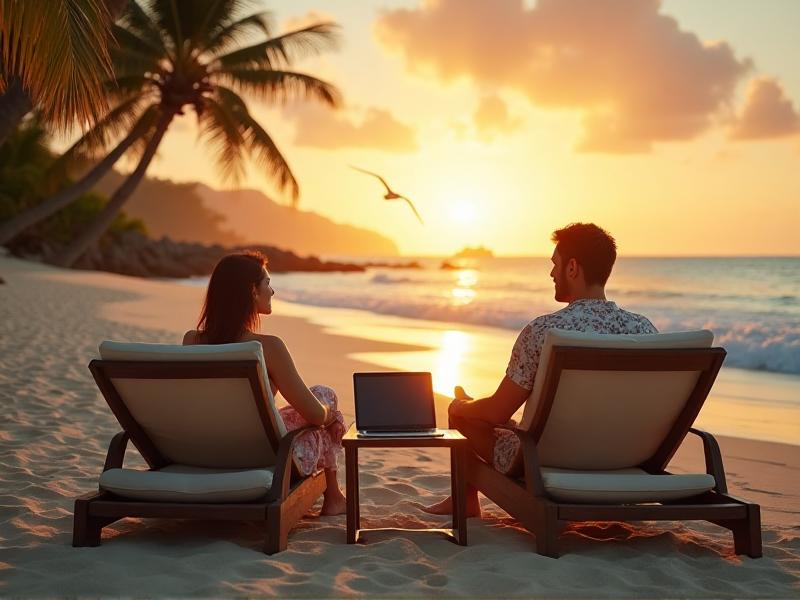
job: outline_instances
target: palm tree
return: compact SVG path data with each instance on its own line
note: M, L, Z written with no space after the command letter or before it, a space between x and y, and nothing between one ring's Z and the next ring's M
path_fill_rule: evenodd
M58 130L66 131L76 122L82 124L89 123L108 109L103 83L112 73L108 44L112 19L121 11L124 0L0 0L0 146L20 123L23 117L35 107L39 108L43 120Z
M87 188L86 178L99 179L125 151L134 148L140 155L136 168L111 197L106 208L93 223L58 256L55 263L70 266L100 237L143 177L173 119L188 109L195 111L202 136L211 144L223 176L236 180L243 174L245 156L252 158L273 176L281 189L288 189L295 204L299 195L299 187L285 159L271 137L251 115L240 94L247 93L265 100L281 102L299 97L314 99L332 106L338 105L339 94L334 86L304 73L288 70L296 58L334 46L336 25L329 23L318 23L274 37L270 36L270 21L266 13L245 14L245 0L150 0L144 3L130 0L123 15L112 31L118 46L112 49L116 79L110 91L114 108L69 151L69 155L108 147L124 133L112 152L74 187ZM239 41L255 33L264 36L264 41L238 48ZM45 203L63 202L78 190L64 190Z

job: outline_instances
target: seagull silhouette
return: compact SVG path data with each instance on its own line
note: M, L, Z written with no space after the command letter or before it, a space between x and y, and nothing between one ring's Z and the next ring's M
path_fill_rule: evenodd
M385 200L393 200L400 199L405 200L421 224L425 224L410 199L393 191L381 176L373 172L351 165L350 166L351 168L379 179L386 189L387 193L383 196Z

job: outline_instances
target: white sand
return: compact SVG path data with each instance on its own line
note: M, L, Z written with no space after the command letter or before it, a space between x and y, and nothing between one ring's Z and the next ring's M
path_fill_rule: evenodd
M365 596L412 597L440 595L474 597L797 597L800 591L799 447L730 438L721 439L731 492L762 504L764 559L733 556L731 534L711 524L585 524L571 528L562 538L564 556L555 561L532 553L536 540L488 500L483 500L485 519L469 521L469 547L458 547L432 534L382 535L363 547L345 545L345 517L305 518L290 536L289 550L270 558L260 552L263 530L259 524L128 519L106 529L102 547L74 549L70 546L73 497L95 488L109 439L119 428L85 368L103 338L176 343L197 317L202 290L164 282L145 281L105 274L69 272L0 257L0 329L0 596L209 596L260 595L284 597ZM447 455L413 450L361 452L363 526L428 526L444 522L418 512L411 502L429 502L446 494L449 484ZM351 372L375 367L348 356L411 349L415 347L332 335L298 318L272 316L264 327L284 337L308 383L327 383L339 389L343 413L352 418ZM697 444L686 444L674 462L675 471L702 470L702 452ZM134 450L129 450L125 464L144 465Z

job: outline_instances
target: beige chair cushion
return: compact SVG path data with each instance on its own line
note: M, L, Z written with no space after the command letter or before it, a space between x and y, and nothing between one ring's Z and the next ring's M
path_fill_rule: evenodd
M551 411L538 445L541 465L569 469L620 469L637 466L653 455L672 427L697 382L699 371L654 372L565 370L562 374ZM713 335L710 331L700 331L644 335L618 335L576 332L553 329L547 332L532 392L525 406L520 428L530 429L538 406L553 346L574 346L598 348L642 349L701 348L711 346Z
M596 471L582 471L548 468L543 468L542 473L545 487L549 495L558 501L565 502L605 504L656 502L681 499L701 494L715 487L715 478L707 474L654 475L636 468Z
M113 378L112 382L134 418L147 434L160 452L172 463L212 468L253 468L274 466L275 455L263 426L249 381L245 378L149 379ZM276 436L279 440L287 431L278 412L269 386L262 347L258 341L215 345L177 345L126 343L105 341L99 347L103 360L176 362L195 361L224 361L257 360L267 397L267 409L271 413L277 428Z
M122 497L150 501L210 503L231 502L246 502L262 499L271 487L273 476L273 469L250 469L246 470L216 469L208 469L183 465L171 465L157 471L144 471L117 468L104 471L99 480L100 489L112 492Z

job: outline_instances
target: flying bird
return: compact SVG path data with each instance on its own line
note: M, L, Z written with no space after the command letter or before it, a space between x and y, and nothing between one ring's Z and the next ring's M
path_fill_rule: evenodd
M379 179L386 189L387 193L383 196L385 200L393 200L400 199L405 200L421 224L424 224L422 219L410 199L393 191L381 176L373 172L357 167L350 165L352 169L359 171L366 174L370 175Z

